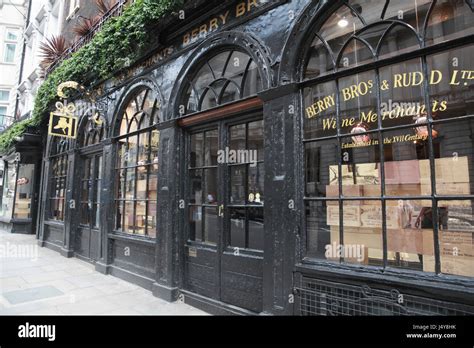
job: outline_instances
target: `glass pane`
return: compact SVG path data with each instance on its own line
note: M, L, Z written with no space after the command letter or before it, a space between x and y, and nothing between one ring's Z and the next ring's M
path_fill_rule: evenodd
M352 39L345 48L343 52L339 61L338 66L341 69L355 67L369 63L374 60L374 56L371 50L362 42L356 39Z
M128 151L127 149L128 166L133 166L137 165L137 157L138 151L137 144L138 138L137 136L133 136L129 138L128 139Z
M16 195L14 213L14 217L18 219L31 219L31 203L33 196L34 169L35 166L32 164L20 164L19 166L17 182L16 189Z
M116 228L117 230L121 230L122 228L122 220L124 209L124 202L122 201L116 201Z
M87 202L85 203L81 203L81 224L89 226L90 222L91 222L90 219L91 210L89 208L89 203Z
M229 128L230 144L230 149L233 150L245 150L246 148L246 126L245 124L241 124L239 125L233 126Z
M435 154L435 162L436 190L438 195L468 195L474 193L474 174L472 170L474 148L472 144L472 135L474 131L474 120L467 120L440 124L436 124L433 131L437 135L434 140L434 144L438 150ZM425 162L423 175L429 175L430 164ZM430 191L430 187L421 186L423 191L425 187L428 195Z
M263 204L264 200L264 165L265 164L261 163L256 166L252 165L248 166L248 193L247 202L250 204Z
M246 248L246 213L245 209L229 209L230 225L230 232L229 245L233 247Z
M364 28L363 32L357 35L357 37L367 41L374 52L377 52L381 38L388 28L390 27L391 23L383 23L372 26Z
M426 113L425 94L424 87L426 82L424 78L421 61L418 59L408 61L393 65L380 69L381 93L381 115L383 127L387 127L426 122Z
M191 135L191 147L190 162L190 166L191 168L198 167L202 167L203 165L203 142L204 134L202 133L199 133Z
M202 186L203 184L203 175L202 170L190 170L189 173L189 179L190 189L189 191L190 195L189 199L190 203L197 204L202 204L203 190Z
M375 86L376 76L374 71L367 72L340 79L339 81L340 95L340 121L341 133L348 133L355 134L378 128L378 122L376 104L377 106L377 98L375 90ZM362 138L354 137L358 142L367 143L370 139L366 136L362 136ZM335 115L334 114L332 120L333 126L335 121ZM327 133L331 132L328 129Z
M243 76L250 60L250 58L247 54L238 51L234 51L231 56L226 70L225 76L231 80L235 82L236 85L240 87L242 83Z
M135 197L135 169L128 169L126 175L126 186L125 195L127 199L134 199Z
M250 150L249 157L249 162L253 163L258 160L259 161L264 161L264 124L263 120L259 121L248 123L248 149ZM251 151L256 150L256 153Z
M304 103L305 107L304 120L304 135L305 139L309 139L334 135L337 135L336 114L336 86L335 82L326 82L304 89Z
M395 267L420 270L427 272L434 272L434 262L428 261L434 254L432 211L431 202L428 200L419 201L413 200L394 200L392 201L387 201L386 211L387 217L387 237L388 257L389 265Z
M382 13L386 3L386 1L374 0L350 0L349 3L357 12L361 16L362 16L367 24L370 24L378 21L382 18Z
M386 10L384 18L385 20L389 19L402 21L410 25L416 29L419 34L421 34L423 29L425 18L431 4L432 0L419 0L415 1L397 0L391 0Z
M144 132L139 135L138 163L136 164L140 165L144 165L149 163L150 147L150 132Z
M413 31L404 26L401 25L397 25L391 29L390 29L389 33L385 36L380 48L379 55L379 59L383 59L391 57L412 51L420 48L420 44L416 35Z
M320 36L327 42L335 56L337 56L344 45L350 36L363 27L362 23L352 11L346 6L341 6L325 23L319 31Z
M223 104L229 103L233 101L236 101L240 99L240 92L239 87L232 82L230 82L225 88L225 89L222 95L220 103Z
M306 189L305 195L311 197L320 197L330 196L339 197L338 174L338 161L339 154L337 146L337 140L331 140L327 141L308 143L305 146L305 167Z
M248 247L251 249L260 250L264 250L264 225L263 208L248 208L249 217L249 234Z
M255 95L263 89L262 80L258 68L258 67L253 60L247 71L247 74L245 80L244 90L243 97L247 97Z
M307 250L308 256L320 259L327 259L334 260L336 257L326 258L326 246L331 244L331 239L336 239L336 235L337 226L332 227L327 223L333 206L326 206L326 202L319 202L315 201L313 202L306 202L305 209L306 220ZM329 212L326 211L330 208Z
M150 174L149 177L148 190L147 195L147 199L152 200L156 200L157 198L158 182L158 178L157 174Z
M470 45L427 57L430 81L430 91L433 119L437 120L469 115L474 115L474 103L468 101L474 100L474 59L474 45Z
M456 201L440 201L438 205L439 230L439 244L441 259L441 272L447 274L474 277L474 222L473 201L454 200ZM434 268L434 257L425 256L427 264ZM433 240L428 241L433 245Z
M98 228L100 225L100 208L99 204L94 204L93 207L94 215L95 219L93 225L94 228Z
M246 175L246 165L240 165L238 166L232 166L230 169L230 173L231 181L230 179L231 191L230 204L244 204L246 200L245 196L246 194L245 189L246 181L245 183Z
M201 101L201 105L200 110L206 110L215 107L220 104L219 103L219 97L222 86L223 88L224 81L220 80L222 81L216 82L218 83L213 84L203 91L203 98Z
M136 204L136 219L135 232L136 234L145 235L146 224L147 220L146 206L146 202L144 201L138 201Z
M342 194L346 197L380 197L381 193L380 153L379 146L379 142L377 134L359 135L348 138L342 138L342 169L341 177L343 188ZM337 197L337 188L333 186L338 184L338 180L337 165L332 165L330 168L331 175L335 176L331 179L331 184L327 189L329 197L328 189L331 188L331 196Z
M156 202L148 202L148 207L147 228L147 232L149 237L156 238L157 218L157 206Z
M214 169L208 169L204 170L205 178L205 188L204 195L205 203L208 204L217 204L218 199L217 176L217 168L212 168Z
M134 231L134 203L132 202L125 202L124 221L123 232L128 233L133 233Z
M428 141L425 135L420 135L419 129L408 128L408 129L393 131L384 133L385 169L385 173L386 195L393 196L408 196L431 195L431 178L430 173Z
M382 220L382 206L380 201L366 201L350 201L344 202L343 210L344 246L339 256L343 258L345 263L354 263L366 265L383 265ZM339 206L335 205L328 207L328 224L331 225L331 242L332 246L331 250L333 255L335 250L334 243L339 246ZM393 217L387 214L387 228L393 227L392 222Z
M201 241L202 239L202 207L198 206L189 206L189 229L190 233L189 238L192 241Z
M125 198L125 194L126 190L125 183L126 183L125 178L126 170L120 170L119 173L118 192L117 198Z
M334 69L333 58L327 49L319 38L315 37L309 49L309 57L304 72L304 78L309 79L314 78L327 73Z
M118 167L121 168L127 167L128 153L127 154L126 140L120 140L118 143Z
M146 199L147 197L147 173L146 175L147 167L143 165L144 169L142 170L139 169L142 167L138 167L138 175L136 185L136 191L137 189L136 195L136 199Z
M474 18L473 9L468 6L464 0L438 0L430 16L426 33L426 44L436 44L445 41L451 40L458 37L465 37L474 33L474 26L472 25Z
M218 149L218 131L216 130L211 130L213 131L209 131L205 132L205 152L204 156L205 160L205 166L208 166L217 165Z
M214 57L209 60L209 65L211 68L215 79L222 77L224 72L224 69L228 60L229 56L232 52L226 51L221 53L220 53Z
M212 245L216 245L217 241L219 225L219 220L217 214L217 208L213 207L209 207L207 208L203 208L205 218L204 225L205 230L204 231L204 242Z
M16 44L5 44L4 61L6 63L13 63L15 59L16 48Z
M12 162L6 162L6 168L4 180L3 179L4 184L2 198L1 215L8 218L12 218L13 204L16 183L17 173L16 168L18 167ZM55 180L52 180L53 185Z

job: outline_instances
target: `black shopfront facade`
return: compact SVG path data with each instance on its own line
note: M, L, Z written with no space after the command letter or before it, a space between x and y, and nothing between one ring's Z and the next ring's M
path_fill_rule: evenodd
M94 263L97 271L129 280L170 301L182 300L215 313L293 315L399 315L422 314L458 315L474 313L474 217L473 206L474 94L472 57L474 53L474 3L462 0L438 0L396 1L353 0L347 1L259 1L197 2L188 9L185 24L170 22L159 51L117 78L104 83L100 123L82 114L77 139L49 138L43 157L42 194L39 211L39 243L70 257L75 256Z

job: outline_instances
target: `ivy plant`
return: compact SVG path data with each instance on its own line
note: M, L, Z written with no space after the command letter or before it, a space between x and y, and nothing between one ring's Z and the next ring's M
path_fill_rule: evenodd
M0 135L0 151L4 152L12 145L16 137L21 136L29 126L39 126L47 116L52 106L57 99L57 87L60 83L72 80L86 86L112 77L116 72L129 66L139 59L153 43L157 35L151 30L157 22L182 7L186 0L136 0L126 8L121 16L113 17L106 21L101 29L92 39L89 43L74 53L70 58L65 60L51 73L47 77L38 90L35 100L32 118L16 123Z

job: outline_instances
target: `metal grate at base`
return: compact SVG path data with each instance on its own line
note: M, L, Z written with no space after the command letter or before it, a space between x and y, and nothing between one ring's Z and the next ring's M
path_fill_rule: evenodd
M308 316L396 316L429 315L451 316L458 315L474 315L474 307L470 306L400 293L397 289L389 290L373 289L366 285L358 286L336 283L302 277L299 286L295 287L295 292L297 300L299 315Z

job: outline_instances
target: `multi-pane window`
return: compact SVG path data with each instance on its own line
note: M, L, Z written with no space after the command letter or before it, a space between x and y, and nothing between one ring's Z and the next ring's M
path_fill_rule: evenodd
M215 245L218 237L217 233L219 221L217 207L219 198L218 191L218 139L218 129L211 129L204 132L200 132L192 134L190 143L191 151L188 169L188 178L190 187L189 192L189 207L188 205L190 226L189 240Z
M144 235L155 238L156 234L157 222L156 218L157 212L158 163L159 132L155 127L160 121L160 105L156 93L145 87L132 97L119 122L119 135L117 139L117 147L118 159L116 169L117 173L116 210L116 229L121 232L131 234Z
M17 45L19 37L18 31L11 29L7 29L4 41L4 52L3 59L4 63L14 63L16 54Z
M187 83L185 87L181 104L178 111L180 115L189 114L195 112L202 111L251 96L262 90L262 82L257 65L253 59L246 53L236 50L228 50L219 53L206 60L192 77L187 79Z
M230 179L230 188L228 205L229 209L229 218L230 230L228 244L233 247L252 249L259 250L263 250L263 235L264 217L263 213L264 195L264 166L263 159L264 155L263 146L263 121L254 121L252 122L235 125L229 128L229 153L234 152L238 158L234 161L227 163L228 172Z
M68 156L67 152L69 149L69 141L55 136L52 140L50 159L50 166L51 174L49 178L49 208L50 206L49 218L53 220L64 221L65 204L66 186L67 182Z
M225 240L226 246L257 250L263 250L263 232L264 220L263 215L264 193L263 136L263 121L259 120L212 128L204 131L193 132L190 136L190 155L188 159L188 184L189 240L215 246L218 241L218 232L221 228L220 217L225 217ZM227 133L223 140L223 132ZM224 144L223 148L218 144Z
M82 136L82 146L84 147L92 145L99 144L105 137L105 125L103 120L97 120L94 118L88 119L87 123L84 129L85 133Z
M474 277L474 213L473 209L474 179L473 165L474 105L473 63L474 45L466 45L439 52L416 54L416 50L473 33L474 13L465 1L426 1L409 2L395 1L353 0L341 6L322 26L311 45L302 76L306 81L304 91L304 119L306 250L307 256L331 261L400 268ZM414 52L411 58L383 64L384 58L391 58L407 52ZM379 69L367 64L377 60L381 61ZM350 74L349 69L358 67L358 73ZM343 75L336 74L342 70L348 70ZM327 76L335 73L333 80Z

